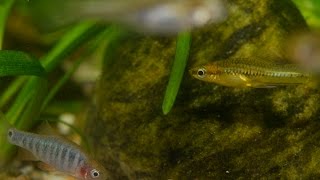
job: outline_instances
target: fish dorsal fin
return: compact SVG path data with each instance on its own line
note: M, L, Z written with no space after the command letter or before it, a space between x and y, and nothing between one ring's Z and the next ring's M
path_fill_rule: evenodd
M237 54L231 58L241 59L242 62L248 61L252 61L252 60L256 61L260 62L259 61L267 63L280 64L278 65L292 63L285 57L284 53L279 52L271 49L269 49L265 51L261 51L249 54L243 54L241 53Z
M0 113L0 135L1 137L5 137L6 139L7 135L7 131L11 128L14 128L14 126L10 124L9 120L7 118L3 112L1 110Z
M62 136L59 132L52 127L48 121L44 121L44 122L40 124L36 131L38 134L50 136L54 136L59 139L75 146L80 147L80 145L72 141L66 137Z
M3 114L0 110L0 142L1 144L5 143L9 143L7 139L8 130L11 129L16 129L10 123L8 119L6 118L5 114ZM38 158L37 158L29 151L23 148L18 147L17 150L17 159L24 161L38 161Z
M61 136L58 132L58 131L53 128L48 121L44 121L37 127L35 132L42 135L55 136Z
M269 54L265 53L267 54L258 54L256 55L257 59L262 60L266 62L267 62L280 65L286 64L290 63L287 58L283 57L285 56L281 56L278 54Z

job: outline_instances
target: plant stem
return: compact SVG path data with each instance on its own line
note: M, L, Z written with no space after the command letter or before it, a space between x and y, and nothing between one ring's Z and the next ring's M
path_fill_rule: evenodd
M0 50L2 50L4 34L7 20L8 16L10 12L11 8L13 5L15 1L13 0L2 0L2 2L0 2Z
M85 22L76 26L66 33L58 43L46 56L41 59L42 64L47 71L47 72L51 72L67 55L90 37L96 33L101 28L94 22Z
M22 76L23 77L19 77L12 82L9 86L4 93L1 94L0 99L0 109L2 109L8 102L12 98L14 94L16 94L19 89L20 91L21 86L23 85L26 80L26 77Z

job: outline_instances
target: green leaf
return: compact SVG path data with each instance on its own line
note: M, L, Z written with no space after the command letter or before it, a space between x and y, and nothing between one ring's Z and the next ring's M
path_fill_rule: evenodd
M85 22L78 25L73 28L63 36L61 40L56 45L48 54L48 55L42 58L43 65L45 69L49 72L53 70L58 65L62 62L64 57L65 57L69 54L81 44L93 36L97 33L97 27L95 23L89 23ZM34 93L39 83L39 79L33 77L28 80L21 91L19 93L17 97L8 111L6 115L10 117L9 121L13 124L24 124L28 127L32 127L37 121L37 116L29 119L25 119L24 122L19 122L24 113L25 109L30 103L30 102L34 97ZM40 112L42 108L41 107L37 110ZM43 103L44 99L41 99L41 103ZM92 30L95 29L95 31Z
M179 35L177 39L176 52L175 58L170 75L170 77L166 90L162 107L163 112L165 115L169 113L173 106L180 87L180 86L188 59L190 46L191 42L191 37L190 33L185 32L180 34Z
M11 83L5 91L1 94L0 99L0 109L2 109L13 97L21 88L22 86L25 82L27 78L26 76L23 76L19 77Z
M319 29L320 27L320 1L318 0L293 0L293 1L297 6L301 12L308 24L311 28L314 28Z
M42 78L36 77L31 77L26 83L21 91L19 92L17 97L10 108L6 114L9 122L19 129L29 129L38 122L38 117L41 112L43 104L47 94L46 84L46 80ZM50 72L56 68L63 60L63 59L83 43L96 35L96 34L101 28L97 27L97 24L85 22L78 25L73 28L63 36L53 49L46 56L42 58L42 62L45 69ZM5 157L6 159L10 159L13 149L11 145L6 145L6 142L0 142L0 158Z
M45 70L37 59L34 58L23 52L2 50L1 52L0 50L0 76L6 76L25 75L29 75L42 76L46 74Z

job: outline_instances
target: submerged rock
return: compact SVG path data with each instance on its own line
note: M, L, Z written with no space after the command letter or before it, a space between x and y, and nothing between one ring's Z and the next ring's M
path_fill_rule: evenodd
M320 94L318 90L305 85L282 87L271 89L240 89L224 87L199 81L186 74L174 107L167 117L162 114L161 107L175 50L175 38L164 38L135 36L127 39L116 49L113 56L108 59L98 84L96 96L96 107L91 116L87 131L94 141L94 148L98 157L115 178L142 179L224 178L259 178L263 177L278 178L314 178L320 176L318 165L320 157L320 133L319 110ZM229 18L221 24L208 26L191 33L193 38L188 68L207 62L240 56L252 57L258 54L269 54L284 57L284 41L289 34L307 28L302 16L290 0L260 0L230 0L228 4Z

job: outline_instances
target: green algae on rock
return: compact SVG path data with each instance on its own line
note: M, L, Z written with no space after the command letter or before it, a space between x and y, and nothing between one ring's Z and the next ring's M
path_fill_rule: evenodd
M200 82L185 74L175 105L170 114L165 117L160 110L176 45L175 38L146 37L136 35L123 41L114 53L112 62L105 66L98 84L95 107L86 130L93 140L97 156L116 179L124 178L131 179L175 179L214 178L218 179L255 178L315 178L320 176L320 171L317 166L320 155L319 110L320 92L305 85L267 89L243 89L229 88ZM307 29L306 23L294 5L290 0L260 0L230 0L227 5L229 12L229 19L218 25L211 25L193 32L189 67L228 58L241 56L250 57L262 52L271 52L280 57L285 56L283 44L288 35L302 29Z

